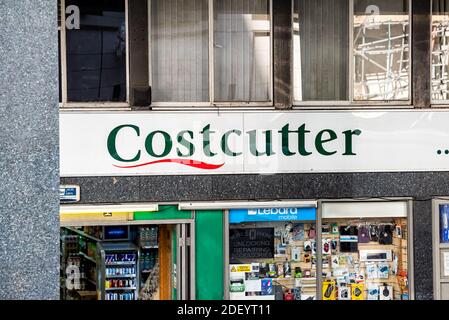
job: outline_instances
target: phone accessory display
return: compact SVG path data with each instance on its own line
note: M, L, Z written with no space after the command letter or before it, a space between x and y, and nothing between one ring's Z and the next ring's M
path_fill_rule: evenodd
M366 269L367 279L378 279L379 277L379 272L378 265L375 263L366 263Z
M377 225L376 224L373 224L369 225L369 233L370 241L373 242L377 242L379 237L379 229Z
M363 294L364 290L364 284L362 283L359 283L355 284L351 284L351 300L364 300Z
M337 250L338 242L337 240L333 239L331 241L331 250Z
M322 253L325 254L330 254L331 252L331 239L322 239Z
M271 278L275 278L277 275L277 265L274 263L270 263L268 266L268 276Z
M323 224L322 227L322 234L326 234L326 235L331 233L331 226L326 224Z
M261 282L261 294L264 295L273 295L273 284L272 279L262 279Z
M332 256L331 261L331 266L333 269L341 267L340 266L339 261L340 261L338 256Z
M323 284L322 300L335 300L336 298L336 289L335 282L333 281L324 281Z
M332 224L331 225L331 230L332 234L339 234L339 228L338 224L334 223Z
M316 235L316 230L312 227L311 227L308 232L308 235L309 239L314 239Z
M366 226L360 226L358 229L358 242L361 243L366 243L370 242L369 232L369 228Z
M311 263L311 255L307 253L304 254L304 259L303 259L305 263Z
M378 263L378 278L381 279L388 279L389 277L389 273L390 267L388 263Z
M383 285L379 287L379 300L392 300L393 298L393 290L392 286L391 286L384 284Z
M301 255L301 249L298 247L292 247L291 252L292 260L298 262L296 261L300 261Z
M388 225L384 224L386 225L380 225L379 228L379 244L385 245L389 245L392 244L393 240L393 227L392 225Z
M367 291L367 300L379 300L379 286L376 284L368 284Z
M357 252L358 250L358 228L355 226L340 226L340 251L343 252Z
M338 293L338 300L351 300L351 292L350 287L349 287L345 284L339 284L337 291Z
M311 252L312 250L312 242L309 240L305 241L304 242L304 251L307 252Z
M295 241L300 241L304 240L304 224L295 224L292 229L292 240Z

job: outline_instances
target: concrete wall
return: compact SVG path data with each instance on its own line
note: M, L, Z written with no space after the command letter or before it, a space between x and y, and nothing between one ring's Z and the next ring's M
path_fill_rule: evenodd
M58 108L58 55L57 24L57 2L50 0L1 0L0 6L0 187L0 299L59 299L59 204L58 187L59 183Z

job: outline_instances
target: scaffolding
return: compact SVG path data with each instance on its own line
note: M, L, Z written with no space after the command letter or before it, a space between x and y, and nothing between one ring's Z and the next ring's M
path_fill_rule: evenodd
M432 77L431 96L432 100L439 100L444 101L449 100L449 81L448 77L449 51L449 22L446 16L443 21L439 19L432 24Z
M386 101L395 100L409 100L409 43L408 39L409 33L409 25L408 16L404 15L399 15L393 16L390 15L386 16L377 16L376 19L370 19L370 16L356 16L354 20L354 50L353 62L354 70L354 100L382 100Z

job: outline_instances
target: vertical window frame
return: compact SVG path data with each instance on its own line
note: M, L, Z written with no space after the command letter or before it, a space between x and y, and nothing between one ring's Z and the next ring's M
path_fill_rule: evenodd
M293 89L292 97L293 105L293 109L299 110L310 109L352 109L362 107L366 109L413 109L412 100L412 52L413 48L412 37L412 0L407 0L408 4L409 30L408 42L409 44L409 66L408 77L409 87L407 100L354 100L354 53L353 33L354 15L354 0L349 0L349 18L348 33L349 37L348 72L348 100L332 100L312 101L308 100L300 101L296 100ZM295 85L294 64L296 54L292 43L292 71L293 75L292 80L292 89ZM292 0L292 39L294 39L294 2L299 0Z
M432 83L433 79L432 75L433 71L433 65L432 63L433 59L433 55L432 48L430 48L430 58L429 56L430 62L430 107L435 109L442 108L447 108L449 105L449 99L443 100L436 100L432 98ZM430 42L432 42L432 37L433 17L433 1L435 0L431 0L430 3L430 12L431 16L429 35L430 33ZM448 18L449 18L449 13L447 14Z
M61 46L60 50L61 68L61 76L62 96L62 102L58 103L61 110L91 109L110 110L130 110L130 73L129 75L130 70L129 39L129 19L128 0L121 0L125 2L125 14L126 36L126 99L124 102L104 101L80 102L72 102L68 100L67 67L67 53L66 20L66 0L58 0L61 6L61 23L60 38Z
M237 110L248 109L252 110L263 109L274 109L274 72L273 49L273 0L269 0L270 41L269 52L270 71L269 75L270 79L269 88L270 101L254 102L237 101L223 102L215 102L214 67L214 43L215 39L214 34L214 23L213 19L214 11L214 0L208 0L208 24L209 28L208 33L208 57L209 77L208 81L209 95L209 100L205 102L159 102L153 101L151 106L155 109L166 109L170 110L183 109L206 109L229 108L232 110ZM149 76L149 86L152 87L152 60L151 55L152 51L151 22L151 0L148 0L148 30L149 34L148 41L148 54Z

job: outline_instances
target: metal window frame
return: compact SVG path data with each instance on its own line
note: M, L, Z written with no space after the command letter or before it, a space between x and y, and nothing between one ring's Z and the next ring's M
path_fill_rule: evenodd
M352 109L362 107L365 109L413 109L411 95L412 97L412 75L411 60L413 47L412 42L412 1L408 0L409 32L408 40L409 46L409 61L408 81L409 85L408 94L408 100L354 100L354 94L353 90L354 84L353 79L354 81L354 53L353 35L354 13L354 0L349 0L349 24L348 28L349 42L349 52L348 56L349 61L348 70L349 74L348 81L348 95L349 99L340 101L336 100L310 101L304 100L299 102L294 95L294 90L292 95L293 107L292 109L300 109L305 110L312 109ZM294 0L292 2L292 37L294 37L293 19L294 13ZM292 61L293 63L296 55L292 48ZM294 88L294 75L292 81ZM292 68L292 73L294 73L294 68Z
M130 79L130 68L129 39L129 10L128 5L130 0L121 0L125 2L125 15L126 37L126 101L124 102L103 101L81 102L72 102L68 100L68 92L67 78L68 74L67 69L67 41L65 21L66 21L66 0L59 0L61 7L61 21L60 40L61 46L60 50L61 68L61 82L62 100L59 104L60 110L71 110L98 109L103 110L107 109L112 110L130 110L130 87L129 83Z
M432 98L432 91L430 94L430 102L431 108L447 108L449 105L449 99L443 100L436 100ZM429 31L430 37L432 37L433 17L433 0L430 1L430 6L431 22L429 27ZM433 73L432 66L432 61L433 59L432 54L432 50L430 50L430 58L429 56L430 64L430 80L432 83L432 71ZM430 90L431 91L432 89L432 85L431 83Z
M269 93L270 101L252 102L241 101L219 102L215 101L214 70L214 23L213 19L214 9L214 0L208 0L208 58L209 76L208 80L209 88L209 101L199 102L179 102L157 101L153 101L151 106L155 110L169 110L173 111L180 110L189 110L214 111L218 110L223 111L227 109L236 110L259 109L266 110L274 109L274 78L273 45L274 41L273 36L273 0L269 0L270 45L269 48L270 75ZM149 77L149 86L152 87L152 62L151 58L152 54L151 33L151 0L148 0L148 55Z

